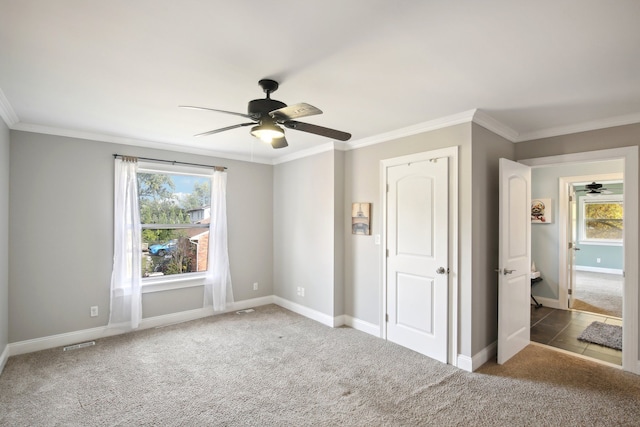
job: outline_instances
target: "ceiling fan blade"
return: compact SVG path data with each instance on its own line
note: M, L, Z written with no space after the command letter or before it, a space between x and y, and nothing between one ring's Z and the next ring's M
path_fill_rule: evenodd
M233 112L224 110L215 109L202 107L180 105L177 107L182 108L200 110L212 111L217 112L234 115L246 118L253 119L250 115L242 113Z
M314 115L322 114L322 111L318 108L306 103L301 103L289 106L274 110L269 113L272 117L278 121L283 121L303 117Z
M278 149L287 147L288 145L286 138L283 136L284 137L272 139L274 140L272 142L271 144L274 149Z
M196 137L200 137L218 133L237 128L256 124L252 122L249 123L246 123L238 124L206 132L194 135Z
M336 130L311 124L307 123L300 122L294 121L286 121L282 124L288 128L315 134L326 137L342 141L346 141L351 138L351 134L349 133Z

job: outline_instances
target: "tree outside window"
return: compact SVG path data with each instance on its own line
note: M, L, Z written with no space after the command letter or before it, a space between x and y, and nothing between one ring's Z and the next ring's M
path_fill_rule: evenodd
M583 241L621 243L623 238L624 230L624 222L623 224L624 212L622 195L592 198L582 197L583 206L582 213L582 233Z

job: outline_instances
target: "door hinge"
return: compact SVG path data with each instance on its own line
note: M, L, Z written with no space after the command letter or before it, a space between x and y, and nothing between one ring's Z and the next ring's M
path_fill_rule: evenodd
M388 259L389 255L389 249L386 249L386 256Z
M569 242L568 244L568 248L571 249L573 248L573 242Z
M573 200L573 196L570 195L569 197L569 201L572 202Z
M568 289L568 294L571 295L572 295L572 289Z
M386 184L386 191L388 194L389 190L389 184Z
M387 314L385 314L385 321L388 322L389 320L389 315Z

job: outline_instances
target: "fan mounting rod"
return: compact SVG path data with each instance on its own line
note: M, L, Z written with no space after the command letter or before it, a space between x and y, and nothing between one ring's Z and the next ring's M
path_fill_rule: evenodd
M279 85L276 81L269 79L263 79L258 82L259 84L263 89L263 90L267 95L266 94L267 99L270 99L270 94L278 89Z

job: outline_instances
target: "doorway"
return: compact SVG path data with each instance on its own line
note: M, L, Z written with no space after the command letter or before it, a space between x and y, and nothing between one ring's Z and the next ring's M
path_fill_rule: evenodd
M558 212L559 228L559 274L558 293L561 309L573 309L622 318L624 257L624 185L623 176L624 164L622 159L574 165L572 169L590 174L578 176L563 176L559 178L559 207Z
M572 241L565 219L560 217L561 208L568 205L568 191L558 191L556 218L562 228L553 232L549 225L537 226L546 238L554 237L559 243L555 251L547 245L547 253L540 255L541 251L534 251L541 260L535 259L536 265L544 264L545 255L556 267L556 271L550 270L542 272L543 281L534 286L536 299L541 300L543 307L538 309L531 307L531 319L532 323L531 340L548 344L554 340L557 345L563 339L562 332L566 335L573 331L586 328L583 324L598 321L605 323L623 323L630 326L623 329L622 340L624 344L622 353L617 363L622 365L625 370L636 372L638 354L637 317L638 277L637 258L638 254L637 229L638 222L637 169L637 147L622 148L528 160L522 161L538 170L544 172L547 168L558 167L562 168L563 178L584 176L583 181L590 180L595 171L584 172L585 164L592 166L598 162L616 160L620 162L621 166L617 173L622 175L627 186L624 197L625 211L624 249L622 257L625 280L629 285L623 287L623 313L621 317L569 310L570 270L566 267L570 264L569 245ZM555 323L556 331L547 330L543 333L540 326ZM584 343L585 347L575 352L584 355L595 356L584 350L591 344ZM576 272L574 287L580 287L580 273ZM552 189L549 187L544 189L545 195ZM536 289L542 285L547 289ZM599 316L592 319L588 316ZM611 364L616 361L608 360Z
M560 260L559 267L559 308L538 308L531 310L531 340L546 345L620 366L622 362L621 340L623 320L622 316L623 296L623 208L622 161L594 162L576 166L589 175L579 176L559 177L559 196L558 217L560 234L559 239ZM620 171L604 174L595 171L614 170ZM595 333L584 333L588 328Z

